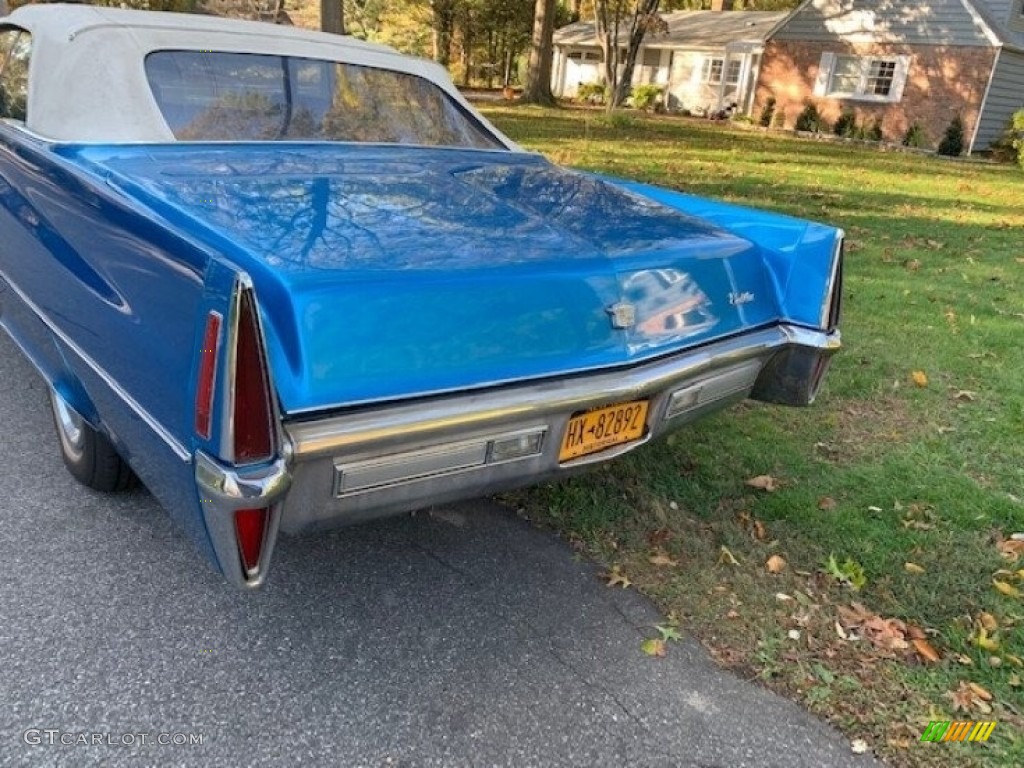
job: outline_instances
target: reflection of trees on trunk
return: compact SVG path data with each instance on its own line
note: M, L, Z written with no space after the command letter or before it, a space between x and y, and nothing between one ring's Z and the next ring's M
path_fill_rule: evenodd
M611 255L647 248L670 248L681 241L700 236L713 251L720 233L681 213L624 192L582 174L564 171L532 157L508 157L496 163L492 154L421 149L293 147L270 150L253 147L229 149L207 148L204 162L190 148L188 161L170 153L157 171L148 170L143 177L154 192L274 267L368 270L478 267L498 254L502 264ZM724 238L718 242L725 250L736 245Z

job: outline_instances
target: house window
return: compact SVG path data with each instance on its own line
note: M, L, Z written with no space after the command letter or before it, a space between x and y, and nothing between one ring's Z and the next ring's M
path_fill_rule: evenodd
M821 58L818 77L815 87L815 95L864 101L897 102L901 99L910 60L908 56L883 57L840 55L825 53Z
M722 58L705 58L703 64L701 81L710 85L720 85L723 81L729 85L738 85L741 73L742 61L737 59L727 61Z
M726 83L730 85L738 85L739 83L742 64L741 60L729 60L726 72Z
M724 67L724 59L720 58L708 58L703 61L702 76L702 82L709 84L716 85L722 82Z

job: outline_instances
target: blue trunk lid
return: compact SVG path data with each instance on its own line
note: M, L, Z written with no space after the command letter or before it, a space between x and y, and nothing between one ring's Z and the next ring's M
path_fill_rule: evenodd
M266 323L271 361L283 409L289 413L443 392L630 364L777 320L777 300L761 254L754 244L707 223L583 173L557 168L539 156L512 152L345 145L210 145L76 148L76 158L186 233L211 245L252 276Z

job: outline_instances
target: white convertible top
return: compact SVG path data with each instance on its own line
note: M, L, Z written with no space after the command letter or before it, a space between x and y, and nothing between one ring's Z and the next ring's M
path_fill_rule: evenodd
M148 142L171 142L175 140L159 110L144 72L145 55L156 50L209 50L280 55L320 59L357 64L408 73L430 80L470 111L511 147L515 146L470 107L452 83L446 70L433 62L403 55L388 47L343 36L279 25L193 14L139 11L66 4L26 5L0 19L0 30L13 25L31 33L32 39L26 128L43 137L59 141L99 143Z

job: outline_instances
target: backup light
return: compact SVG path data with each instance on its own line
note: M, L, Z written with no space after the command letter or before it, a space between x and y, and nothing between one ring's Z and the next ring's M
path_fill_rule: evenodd
M719 372L701 382L686 387L672 393L666 412L666 418L671 418L686 411L751 389L761 369L761 362L751 361Z
M540 454L542 449L545 430L540 430L501 438L490 441L488 446L487 463L498 463Z

